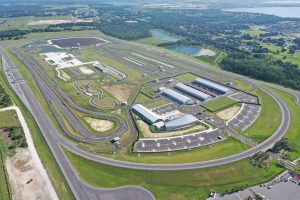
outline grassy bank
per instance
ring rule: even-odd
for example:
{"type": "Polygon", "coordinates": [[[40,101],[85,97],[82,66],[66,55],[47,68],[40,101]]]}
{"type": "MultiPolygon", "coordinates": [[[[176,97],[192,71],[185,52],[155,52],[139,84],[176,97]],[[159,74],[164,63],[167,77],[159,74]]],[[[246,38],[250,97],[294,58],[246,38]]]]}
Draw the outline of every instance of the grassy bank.
{"type": "Polygon", "coordinates": [[[297,100],[295,96],[289,94],[281,91],[280,90],[272,89],[274,92],[282,98],[289,108],[291,115],[291,123],[287,133],[285,137],[287,137],[292,146],[294,147],[296,151],[291,153],[290,153],[292,161],[293,160],[300,156],[300,142],[299,144],[300,132],[300,107],[296,104],[297,100]]]}
{"type": "Polygon", "coordinates": [[[250,138],[259,143],[262,142],[272,135],[277,129],[280,125],[282,117],[282,114],[279,106],[275,100],[269,95],[261,90],[257,90],[256,93],[259,97],[261,105],[261,109],[262,109],[259,117],[252,126],[247,129],[247,130],[243,132],[244,135],[250,138]]]}
{"type": "Polygon", "coordinates": [[[92,185],[98,187],[117,187],[127,185],[137,185],[142,186],[150,190],[155,195],[157,199],[170,200],[194,200],[205,199],[211,189],[221,193],[228,192],[236,188],[245,187],[262,182],[267,181],[280,172],[280,169],[273,166],[267,169],[256,168],[250,165],[249,160],[244,160],[230,164],[212,168],[178,171],[156,171],[134,170],[109,166],[84,159],[66,151],[66,154],[82,179],[92,185]]]}
{"type": "MultiPolygon", "coordinates": [[[[3,72],[2,66],[0,72],[0,79],[3,80],[4,87],[5,87],[15,103],[21,110],[27,123],[34,141],[34,144],[43,164],[46,169],[54,187],[60,199],[64,199],[68,200],[70,199],[74,199],[73,195],[56,162],[48,146],[33,117],[24,105],[12,90],[7,82],[3,72]]],[[[21,72],[24,77],[28,80],[34,80],[30,74],[26,69],[22,63],[12,56],[13,62],[17,65],[21,72]]],[[[45,101],[42,96],[35,82],[36,81],[28,81],[28,83],[33,92],[37,97],[40,102],[42,101],[45,109],[45,101]]]]}

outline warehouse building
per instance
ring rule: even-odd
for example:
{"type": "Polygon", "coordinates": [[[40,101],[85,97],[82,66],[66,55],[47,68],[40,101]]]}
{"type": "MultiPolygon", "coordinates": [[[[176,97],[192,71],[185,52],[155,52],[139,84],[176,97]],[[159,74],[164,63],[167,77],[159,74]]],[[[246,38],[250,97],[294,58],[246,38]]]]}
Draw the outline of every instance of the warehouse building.
{"type": "Polygon", "coordinates": [[[162,94],[163,94],[168,97],[175,100],[176,101],[182,104],[186,104],[190,105],[193,104],[193,100],[192,99],[181,94],[171,89],[162,89],[162,94]]]}
{"type": "Polygon", "coordinates": [[[179,90],[184,92],[202,101],[203,101],[207,100],[211,98],[211,96],[198,90],[197,90],[182,83],[177,83],[175,87],[179,90]]]}
{"type": "Polygon", "coordinates": [[[219,92],[223,94],[227,94],[230,90],[230,89],[226,87],[221,85],[205,79],[199,78],[198,78],[194,81],[197,83],[200,85],[201,85],[215,91],[219,92]]]}
{"type": "Polygon", "coordinates": [[[151,125],[161,120],[161,118],[153,112],[142,105],[141,104],[137,104],[132,107],[132,111],[139,116],[142,120],[151,125]]]}
{"type": "Polygon", "coordinates": [[[170,121],[166,122],[164,128],[166,130],[171,130],[187,127],[194,124],[198,122],[198,119],[192,115],[185,115],[183,116],[178,118],[170,121]]]}

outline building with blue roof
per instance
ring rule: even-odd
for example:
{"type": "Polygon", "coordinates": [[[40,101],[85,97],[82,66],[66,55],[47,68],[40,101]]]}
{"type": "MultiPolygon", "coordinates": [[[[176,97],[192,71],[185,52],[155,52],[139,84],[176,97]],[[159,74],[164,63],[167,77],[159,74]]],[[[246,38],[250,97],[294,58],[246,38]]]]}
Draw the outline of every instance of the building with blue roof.
{"type": "Polygon", "coordinates": [[[198,119],[192,115],[185,115],[183,116],[170,121],[166,122],[164,128],[166,130],[171,130],[187,127],[192,125],[198,122],[198,119]]]}
{"type": "Polygon", "coordinates": [[[197,78],[195,81],[197,84],[198,82],[198,84],[213,90],[219,92],[223,94],[227,94],[230,90],[230,88],[226,87],[221,85],[205,79],[201,78],[197,78]]]}
{"type": "Polygon", "coordinates": [[[177,83],[175,87],[175,88],[188,94],[202,101],[203,101],[207,100],[211,98],[211,96],[205,93],[195,89],[182,83],[177,83]]]}

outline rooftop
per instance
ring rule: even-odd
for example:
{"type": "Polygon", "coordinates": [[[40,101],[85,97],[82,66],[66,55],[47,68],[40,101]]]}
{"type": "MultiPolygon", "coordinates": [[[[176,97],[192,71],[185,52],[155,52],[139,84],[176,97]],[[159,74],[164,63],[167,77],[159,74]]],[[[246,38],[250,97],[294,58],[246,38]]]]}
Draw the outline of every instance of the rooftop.
{"type": "Polygon", "coordinates": [[[201,78],[197,78],[195,81],[198,83],[205,85],[214,89],[216,89],[226,93],[226,91],[227,93],[230,89],[226,87],[221,85],[205,79],[201,78]]]}

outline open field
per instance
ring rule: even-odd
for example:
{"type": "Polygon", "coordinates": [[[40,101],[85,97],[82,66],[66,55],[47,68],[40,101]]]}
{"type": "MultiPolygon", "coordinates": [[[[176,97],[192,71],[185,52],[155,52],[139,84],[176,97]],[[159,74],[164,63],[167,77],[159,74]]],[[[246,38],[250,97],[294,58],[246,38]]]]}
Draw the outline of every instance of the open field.
{"type": "Polygon", "coordinates": [[[88,117],[84,117],[84,119],[92,129],[98,132],[106,132],[112,129],[113,129],[114,125],[114,123],[108,120],[102,120],[88,117]]]}
{"type": "Polygon", "coordinates": [[[104,89],[118,100],[118,101],[123,102],[128,101],[132,92],[134,86],[125,84],[121,84],[119,85],[113,85],[103,86],[104,89]]]}
{"type": "Polygon", "coordinates": [[[266,181],[270,179],[282,170],[273,166],[267,169],[262,169],[251,166],[248,159],[227,165],[211,168],[193,170],[177,171],[154,171],[134,170],[109,166],[86,160],[71,153],[66,151],[68,157],[82,179],[87,182],[95,186],[102,187],[116,187],[126,185],[139,185],[148,189],[153,192],[157,199],[170,200],[193,200],[206,199],[211,189],[221,193],[228,192],[233,189],[239,187],[247,187],[251,185],[266,181]]]}
{"type": "Polygon", "coordinates": [[[300,118],[300,109],[296,102],[297,102],[296,97],[287,93],[280,91],[281,90],[271,89],[282,98],[288,106],[290,110],[292,117],[291,124],[289,129],[286,135],[289,141],[295,149],[297,151],[289,153],[291,156],[291,160],[293,160],[299,157],[300,151],[299,136],[300,138],[300,122],[299,124],[300,118]]]}
{"type": "MultiPolygon", "coordinates": [[[[21,110],[27,123],[33,138],[35,147],[44,166],[55,189],[59,197],[59,198],[69,200],[74,199],[73,195],[70,190],[70,189],[65,180],[56,162],[54,162],[54,158],[47,144],[40,131],[31,114],[27,110],[23,104],[13,92],[9,89],[9,93],[12,98],[16,104],[21,110]]],[[[41,92],[39,91],[38,87],[34,81],[29,81],[28,83],[34,93],[39,100],[42,104],[46,112],[50,113],[49,109],[50,110],[42,96],[41,92]]],[[[14,63],[18,66],[23,76],[28,80],[33,80],[32,75],[28,72],[23,64],[11,54],[9,54],[14,63]]],[[[0,76],[3,81],[5,88],[9,88],[10,88],[5,78],[1,67],[0,72],[1,70],[0,76]]],[[[57,126],[60,131],[59,126],[54,119],[52,115],[49,116],[53,118],[52,122],[57,126]]]]}
{"type": "Polygon", "coordinates": [[[246,136],[250,138],[259,143],[265,140],[269,137],[276,131],[279,126],[281,122],[282,116],[279,105],[277,103],[273,98],[264,92],[260,90],[257,90],[256,93],[259,97],[261,105],[261,113],[257,120],[255,121],[253,125],[243,132],[241,133],[246,136]]]}
{"type": "Polygon", "coordinates": [[[238,102],[237,101],[231,98],[228,97],[222,98],[215,100],[214,100],[204,105],[204,107],[208,108],[209,110],[216,111],[229,106],[233,105],[238,102]]]}
{"type": "Polygon", "coordinates": [[[41,17],[35,17],[32,16],[28,17],[24,17],[4,18],[0,18],[0,30],[26,29],[37,28],[45,28],[49,25],[54,24],[59,24],[66,23],[75,22],[92,21],[90,20],[73,18],[72,16],[61,16],[41,17]]]}
{"type": "Polygon", "coordinates": [[[199,78],[199,77],[193,74],[189,73],[186,73],[175,77],[176,80],[183,82],[189,82],[193,81],[198,78],[199,78]]]}
{"type": "Polygon", "coordinates": [[[268,48],[270,52],[268,53],[271,55],[275,58],[281,60],[285,61],[286,62],[290,62],[299,66],[300,66],[300,52],[298,51],[297,51],[293,54],[289,53],[288,50],[284,52],[281,51],[282,47],[277,46],[273,44],[267,43],[263,43],[262,45],[267,48],[268,48]]]}
{"type": "Polygon", "coordinates": [[[6,170],[5,162],[4,162],[8,156],[6,150],[7,152],[7,146],[8,144],[6,140],[5,142],[7,136],[4,136],[2,132],[1,133],[1,128],[5,127],[9,127],[20,126],[20,125],[16,112],[13,110],[9,110],[11,111],[0,112],[0,161],[0,199],[6,200],[10,200],[9,187],[8,176],[6,170]],[[1,120],[4,119],[6,120],[1,120]]]}
{"type": "Polygon", "coordinates": [[[216,113],[216,116],[221,119],[224,120],[228,120],[235,116],[238,111],[240,110],[240,106],[232,106],[234,107],[227,108],[223,110],[216,113]]]}
{"type": "Polygon", "coordinates": [[[132,162],[147,163],[154,163],[158,164],[161,163],[165,164],[170,163],[186,163],[203,161],[215,159],[231,155],[237,153],[242,152],[250,147],[233,138],[229,137],[229,138],[221,142],[211,145],[193,149],[194,150],[188,150],[172,152],[160,153],[143,153],[145,154],[132,153],[126,148],[120,150],[115,153],[104,153],[100,155],[118,160],[123,160],[132,162]]]}

